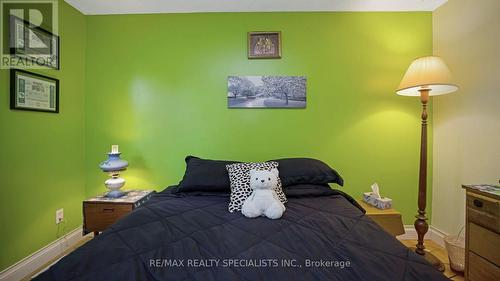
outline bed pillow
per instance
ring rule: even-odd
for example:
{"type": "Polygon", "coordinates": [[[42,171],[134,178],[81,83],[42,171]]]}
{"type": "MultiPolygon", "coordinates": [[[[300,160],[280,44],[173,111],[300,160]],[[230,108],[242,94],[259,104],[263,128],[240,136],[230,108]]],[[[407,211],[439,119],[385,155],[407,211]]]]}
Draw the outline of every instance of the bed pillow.
{"type": "MultiPolygon", "coordinates": [[[[226,166],[229,176],[230,183],[231,189],[230,200],[228,208],[229,212],[241,211],[241,208],[245,200],[249,197],[252,192],[250,185],[250,170],[254,169],[259,170],[270,170],[274,168],[278,168],[278,162],[264,162],[262,163],[240,163],[230,164],[226,166]]],[[[283,192],[281,182],[278,177],[278,184],[275,190],[279,199],[282,203],[286,203],[287,201],[285,194],[283,192]]]]}
{"type": "Polygon", "coordinates": [[[279,168],[280,178],[284,187],[301,184],[317,184],[319,185],[331,183],[336,183],[341,186],[343,186],[344,182],[341,176],[332,168],[320,160],[308,158],[284,158],[286,159],[271,160],[279,163],[279,168]]]}
{"type": "Polygon", "coordinates": [[[230,192],[230,183],[227,170],[226,169],[226,165],[236,163],[236,161],[213,160],[203,159],[192,156],[188,156],[185,158],[186,164],[186,170],[183,178],[178,187],[177,192],[198,191],[223,191],[230,192]]]}

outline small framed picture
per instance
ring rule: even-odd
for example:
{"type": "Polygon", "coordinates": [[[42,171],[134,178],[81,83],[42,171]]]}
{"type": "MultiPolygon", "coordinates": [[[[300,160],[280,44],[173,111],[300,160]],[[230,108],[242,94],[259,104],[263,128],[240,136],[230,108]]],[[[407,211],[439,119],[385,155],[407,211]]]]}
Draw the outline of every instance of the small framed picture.
{"type": "Polygon", "coordinates": [[[9,25],[9,34],[10,54],[29,63],[40,66],[59,70],[60,66],[59,57],[59,37],[44,29],[38,26],[34,26],[29,22],[12,15],[11,14],[9,25]]]}
{"type": "Polygon", "coordinates": [[[248,59],[276,59],[281,58],[281,32],[277,31],[275,32],[248,32],[248,59]]]}
{"type": "Polygon", "coordinates": [[[11,69],[10,86],[11,93],[10,102],[10,108],[20,110],[42,111],[46,112],[59,113],[59,80],[54,78],[49,77],[17,69],[11,69]]]}

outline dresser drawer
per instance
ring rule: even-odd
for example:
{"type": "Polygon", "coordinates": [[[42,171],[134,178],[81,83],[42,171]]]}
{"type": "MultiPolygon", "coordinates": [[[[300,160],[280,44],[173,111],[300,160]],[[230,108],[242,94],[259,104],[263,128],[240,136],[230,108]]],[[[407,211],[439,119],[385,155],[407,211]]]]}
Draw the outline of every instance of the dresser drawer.
{"type": "Polygon", "coordinates": [[[488,213],[476,210],[477,209],[468,208],[467,210],[468,216],[468,220],[484,227],[495,232],[500,233],[500,221],[499,217],[497,217],[493,216],[488,213]]]}
{"type": "Polygon", "coordinates": [[[484,258],[497,265],[500,265],[500,238],[498,234],[487,229],[477,225],[473,223],[469,223],[469,250],[474,252],[480,256],[484,258]]]}
{"type": "Polygon", "coordinates": [[[471,209],[489,214],[489,215],[497,217],[500,216],[500,210],[499,203],[497,200],[484,196],[470,192],[467,192],[467,207],[471,209]]]}
{"type": "Polygon", "coordinates": [[[496,281],[500,280],[500,268],[477,255],[470,251],[468,254],[469,267],[468,280],[473,281],[496,281]]]}
{"type": "Polygon", "coordinates": [[[117,204],[95,203],[84,203],[84,211],[85,227],[87,231],[102,231],[122,217],[130,213],[133,209],[133,204],[117,204]]]}

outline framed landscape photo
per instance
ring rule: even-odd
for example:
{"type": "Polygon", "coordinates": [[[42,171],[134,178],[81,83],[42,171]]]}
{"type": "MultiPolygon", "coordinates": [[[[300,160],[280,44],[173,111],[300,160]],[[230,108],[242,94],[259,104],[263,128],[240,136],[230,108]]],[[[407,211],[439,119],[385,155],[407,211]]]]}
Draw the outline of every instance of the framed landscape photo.
{"type": "Polygon", "coordinates": [[[304,76],[229,76],[227,94],[228,108],[306,108],[306,88],[307,78],[304,76]]]}
{"type": "Polygon", "coordinates": [[[40,27],[33,25],[27,21],[11,15],[10,17],[9,30],[10,54],[24,61],[28,65],[34,65],[56,69],[59,69],[59,37],[40,27]]]}
{"type": "Polygon", "coordinates": [[[248,32],[248,59],[276,59],[281,58],[281,32],[276,31],[274,32],[248,32]]]}
{"type": "Polygon", "coordinates": [[[49,77],[17,69],[11,69],[10,86],[11,93],[10,102],[10,108],[20,110],[42,111],[46,112],[59,113],[59,80],[54,78],[49,77]]]}

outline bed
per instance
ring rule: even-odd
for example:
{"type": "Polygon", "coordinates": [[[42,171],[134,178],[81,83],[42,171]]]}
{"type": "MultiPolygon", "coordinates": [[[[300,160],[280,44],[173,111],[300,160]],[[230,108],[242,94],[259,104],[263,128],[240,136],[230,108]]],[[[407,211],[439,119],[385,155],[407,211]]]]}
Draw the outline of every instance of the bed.
{"type": "Polygon", "coordinates": [[[364,210],[348,195],[325,184],[298,184],[283,188],[288,200],[282,219],[272,220],[263,217],[248,219],[238,212],[228,213],[229,192],[219,191],[199,191],[181,192],[176,185],[155,194],[148,202],[117,222],[101,234],[62,259],[38,276],[34,280],[107,280],[320,280],[347,280],[351,281],[370,280],[425,280],[429,281],[448,280],[421,257],[408,249],[364,214],[364,210]]]}

